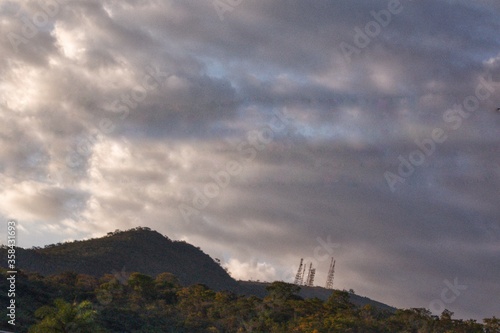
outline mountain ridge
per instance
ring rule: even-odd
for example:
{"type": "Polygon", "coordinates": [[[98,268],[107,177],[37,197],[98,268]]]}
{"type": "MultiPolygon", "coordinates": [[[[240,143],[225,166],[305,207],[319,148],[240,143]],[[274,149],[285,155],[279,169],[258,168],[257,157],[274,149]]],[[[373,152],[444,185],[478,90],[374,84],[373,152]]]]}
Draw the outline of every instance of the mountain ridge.
{"type": "Polygon", "coordinates": [[[181,283],[187,285],[198,283],[204,284],[216,290],[237,288],[237,282],[218,264],[207,254],[200,249],[183,241],[174,241],[148,228],[139,228],[123,231],[116,231],[100,238],[47,245],[43,248],[35,248],[27,249],[17,248],[17,264],[18,268],[46,275],[58,274],[67,271],[72,271],[97,277],[117,271],[125,270],[155,276],[164,272],[169,272],[177,276],[181,283]]]}
{"type": "MultiPolygon", "coordinates": [[[[98,277],[108,274],[120,274],[120,272],[138,272],[152,276],[167,272],[174,274],[182,285],[203,284],[214,290],[227,290],[238,294],[251,295],[262,297],[266,295],[266,287],[270,282],[237,281],[231,277],[225,269],[207,254],[198,247],[183,241],[174,241],[147,227],[138,227],[124,231],[117,230],[99,238],[47,245],[43,248],[37,247],[29,249],[17,248],[16,252],[18,268],[27,271],[34,272],[44,275],[53,275],[69,271],[98,277]]],[[[317,287],[309,287],[301,286],[300,295],[305,298],[318,298],[325,300],[329,297],[333,290],[317,287]]],[[[394,307],[354,294],[350,294],[351,301],[359,307],[369,303],[384,310],[395,311],[394,307]]],[[[0,248],[0,255],[7,256],[7,249],[0,248]]]]}

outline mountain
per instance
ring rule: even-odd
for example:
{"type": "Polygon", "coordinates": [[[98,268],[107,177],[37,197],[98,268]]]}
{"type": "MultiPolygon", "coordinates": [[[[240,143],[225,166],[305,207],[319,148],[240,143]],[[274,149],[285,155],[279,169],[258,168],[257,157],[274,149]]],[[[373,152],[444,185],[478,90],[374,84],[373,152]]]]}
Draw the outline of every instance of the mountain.
{"type": "MultiPolygon", "coordinates": [[[[226,290],[241,294],[263,297],[267,294],[266,287],[270,284],[246,281],[236,281],[216,262],[199,248],[182,241],[173,241],[157,232],[147,228],[139,227],[131,230],[110,232],[107,236],[101,238],[48,245],[43,248],[37,248],[27,249],[17,248],[16,253],[17,268],[27,271],[39,273],[44,276],[70,271],[93,276],[98,278],[106,274],[120,274],[124,272],[139,272],[153,277],[164,272],[169,272],[176,275],[182,285],[204,284],[214,290],[226,290]]],[[[332,290],[316,287],[309,287],[301,286],[300,296],[307,298],[317,298],[325,300],[331,295],[332,290]]],[[[382,309],[393,311],[396,310],[390,306],[351,293],[350,298],[353,303],[359,306],[370,304],[382,309]]],[[[8,249],[0,248],[0,255],[6,258],[8,249]]],[[[8,261],[4,260],[0,265],[4,265],[8,261]]]]}
{"type": "MultiPolygon", "coordinates": [[[[266,282],[244,281],[239,281],[240,285],[240,291],[241,293],[249,296],[254,295],[261,298],[266,296],[268,292],[265,288],[271,284],[266,282]]],[[[332,295],[332,291],[333,290],[315,286],[316,287],[300,286],[300,291],[298,295],[305,299],[316,298],[326,301],[332,295]]],[[[382,310],[386,310],[392,312],[396,311],[396,308],[390,306],[380,302],[375,301],[369,298],[350,293],[349,296],[352,303],[359,307],[369,304],[382,310]]]]}
{"type": "MultiPolygon", "coordinates": [[[[215,290],[235,290],[238,283],[218,264],[209,256],[196,247],[183,241],[173,241],[157,232],[146,228],[137,228],[126,231],[118,231],[101,238],[47,246],[43,248],[27,249],[17,249],[17,268],[28,271],[37,272],[43,275],[49,275],[69,271],[99,277],[105,274],[110,274],[123,271],[130,272],[139,272],[151,276],[155,276],[163,272],[174,273],[183,285],[202,283],[215,290]]],[[[0,254],[6,257],[6,249],[0,249],[0,254]]]]}

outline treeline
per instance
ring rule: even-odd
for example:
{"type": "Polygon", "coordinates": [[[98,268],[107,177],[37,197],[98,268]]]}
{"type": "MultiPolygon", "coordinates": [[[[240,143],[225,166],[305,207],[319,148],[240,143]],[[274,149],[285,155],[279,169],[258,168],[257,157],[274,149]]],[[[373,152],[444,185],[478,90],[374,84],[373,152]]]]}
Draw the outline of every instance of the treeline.
{"type": "MultiPolygon", "coordinates": [[[[274,282],[267,287],[267,297],[241,296],[228,292],[216,292],[203,285],[181,286],[176,277],[168,272],[152,277],[138,273],[128,273],[121,271],[98,278],[69,272],[45,277],[38,274],[20,272],[17,276],[17,314],[15,332],[45,333],[60,332],[212,332],[309,332],[313,333],[334,332],[369,333],[373,332],[440,333],[500,333],[500,320],[494,317],[478,323],[474,320],[458,320],[452,318],[453,313],[446,310],[439,316],[433,316],[427,309],[413,309],[399,310],[394,313],[380,310],[370,305],[359,308],[349,302],[349,292],[334,290],[327,301],[316,299],[303,299],[297,295],[300,287],[282,282],[274,282]]],[[[6,271],[2,270],[0,288],[6,290],[6,271]]],[[[12,327],[3,319],[1,328],[12,331],[12,327]]],[[[7,303],[6,295],[2,293],[2,305],[7,303]]]]}
{"type": "MultiPolygon", "coordinates": [[[[138,226],[138,227],[133,228],[125,230],[115,229],[115,231],[113,232],[108,232],[105,237],[110,237],[116,235],[127,233],[133,231],[152,231],[151,228],[138,226]]],[[[63,245],[70,244],[74,244],[88,241],[89,240],[95,240],[103,237],[99,237],[97,238],[92,238],[81,240],[73,240],[64,242],[60,242],[51,244],[48,244],[43,247],[44,249],[51,248],[59,247],[63,245]]],[[[29,249],[38,250],[42,249],[42,247],[40,246],[34,246],[29,249]]],[[[5,249],[7,248],[7,246],[1,243],[0,248],[5,249]]],[[[169,240],[171,239],[169,237],[165,235],[164,237],[169,240]]],[[[183,241],[179,241],[177,242],[182,242],[186,243],[183,241]]]]}

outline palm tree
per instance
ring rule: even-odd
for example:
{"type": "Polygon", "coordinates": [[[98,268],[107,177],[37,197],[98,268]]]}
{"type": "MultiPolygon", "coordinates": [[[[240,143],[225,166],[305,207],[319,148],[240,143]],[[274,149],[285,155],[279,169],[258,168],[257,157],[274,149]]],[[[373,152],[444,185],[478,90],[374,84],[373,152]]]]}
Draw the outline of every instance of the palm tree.
{"type": "Polygon", "coordinates": [[[29,333],[71,333],[98,332],[102,331],[95,321],[96,311],[92,308],[92,304],[88,301],[84,301],[78,304],[75,303],[71,304],[61,299],[56,299],[54,302],[54,306],[43,306],[35,311],[35,316],[40,319],[40,322],[36,324],[29,329],[29,333]]]}

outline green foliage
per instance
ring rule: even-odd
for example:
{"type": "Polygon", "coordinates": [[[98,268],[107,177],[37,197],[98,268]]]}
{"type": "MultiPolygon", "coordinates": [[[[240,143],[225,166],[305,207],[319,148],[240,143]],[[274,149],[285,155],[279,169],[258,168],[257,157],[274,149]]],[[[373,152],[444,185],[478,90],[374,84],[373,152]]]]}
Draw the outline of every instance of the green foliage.
{"type": "MultiPolygon", "coordinates": [[[[315,298],[307,299],[298,298],[299,287],[283,282],[274,282],[267,286],[267,296],[260,298],[253,296],[242,296],[226,291],[214,291],[202,283],[183,287],[172,273],[162,273],[154,277],[136,272],[119,276],[105,275],[98,280],[92,277],[79,274],[65,273],[47,277],[19,272],[17,281],[25,293],[19,297],[20,305],[16,323],[16,331],[33,333],[80,332],[127,332],[131,333],[154,332],[202,333],[209,332],[324,333],[393,333],[500,333],[500,320],[496,317],[484,319],[482,324],[472,320],[458,320],[453,318],[453,313],[446,310],[439,316],[433,316],[429,310],[420,308],[399,310],[391,312],[369,305],[358,307],[353,304],[347,291],[334,290],[326,301],[315,298]]],[[[1,271],[0,281],[5,280],[5,271],[1,271]]],[[[10,329],[6,325],[1,328],[10,329]]]]}
{"type": "Polygon", "coordinates": [[[488,318],[484,319],[484,321],[485,333],[500,333],[500,319],[493,316],[493,318],[488,318]]]}
{"type": "Polygon", "coordinates": [[[73,332],[77,333],[82,332],[102,332],[102,330],[95,321],[96,313],[90,301],[84,301],[78,304],[71,304],[61,299],[56,299],[54,302],[54,306],[44,306],[35,311],[35,316],[41,320],[41,321],[29,329],[29,333],[60,333],[73,332]]]}
{"type": "Polygon", "coordinates": [[[281,303],[286,301],[292,299],[294,295],[300,291],[300,287],[296,285],[279,281],[275,281],[265,288],[269,293],[268,297],[275,302],[279,302],[281,303]]]}
{"type": "Polygon", "coordinates": [[[154,289],[154,280],[150,276],[135,272],[131,274],[128,280],[128,286],[134,291],[133,295],[137,300],[144,301],[149,301],[153,299],[155,290],[154,289]]]}
{"type": "Polygon", "coordinates": [[[334,314],[341,313],[350,313],[353,308],[354,310],[354,305],[350,301],[349,293],[345,291],[335,290],[326,302],[325,306],[327,310],[334,314]]]}

